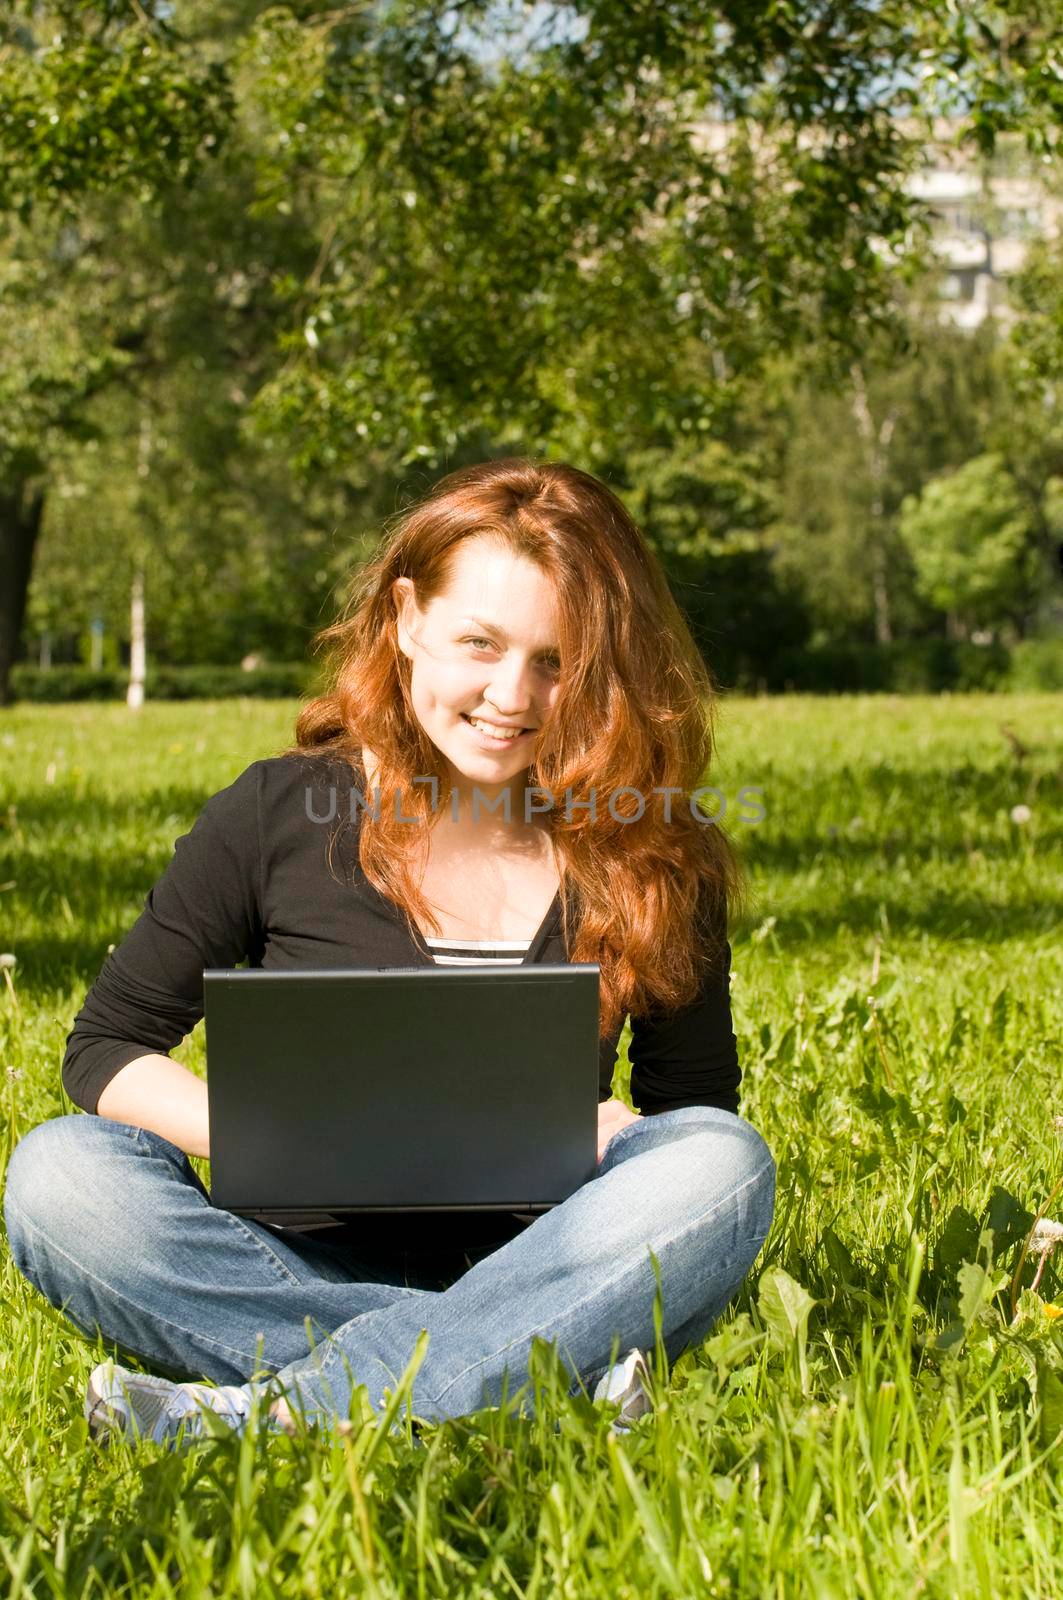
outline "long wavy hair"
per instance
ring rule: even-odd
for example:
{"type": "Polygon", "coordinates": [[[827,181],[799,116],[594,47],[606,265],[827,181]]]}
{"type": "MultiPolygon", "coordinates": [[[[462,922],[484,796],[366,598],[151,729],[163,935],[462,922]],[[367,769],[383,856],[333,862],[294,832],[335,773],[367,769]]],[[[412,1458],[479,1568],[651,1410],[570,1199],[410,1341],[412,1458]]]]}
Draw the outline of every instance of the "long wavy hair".
{"type": "Polygon", "coordinates": [[[570,961],[600,964],[600,1036],[607,1037],[627,1013],[662,1015],[695,999],[707,964],[722,960],[729,915],[746,910],[746,877],[735,848],[719,822],[694,818],[690,795],[710,779],[718,691],[657,560],[619,498],[599,479],[571,465],[521,457],[492,460],[453,471],[390,523],[375,555],[355,573],[341,618],[318,633],[313,646],[326,660],[325,690],[302,707],[288,756],[332,753],[363,777],[362,745],[377,757],[380,793],[402,801],[362,812],[358,859],[368,881],[404,911],[416,943],[417,922],[441,930],[413,875],[408,817],[424,821],[415,837],[427,842],[432,806],[430,786],[412,780],[435,774],[444,796],[451,780],[444,760],[413,713],[409,689],[411,663],[398,646],[393,582],[407,576],[422,609],[448,586],[450,562],[462,540],[489,535],[550,577],[557,597],[561,670],[557,698],[535,741],[528,780],[555,802],[541,817],[550,832],[560,873],[563,935],[570,961]]]}

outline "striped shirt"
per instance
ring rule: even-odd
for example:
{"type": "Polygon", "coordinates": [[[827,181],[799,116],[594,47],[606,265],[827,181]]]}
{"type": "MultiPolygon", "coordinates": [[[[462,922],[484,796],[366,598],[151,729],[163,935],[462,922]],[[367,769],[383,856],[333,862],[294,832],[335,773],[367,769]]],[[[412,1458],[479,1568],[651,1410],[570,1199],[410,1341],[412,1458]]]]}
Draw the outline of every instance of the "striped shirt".
{"type": "Polygon", "coordinates": [[[476,940],[460,940],[426,937],[425,941],[431,951],[435,963],[443,965],[466,965],[487,962],[500,965],[520,965],[532,942],[531,939],[511,941],[486,939],[476,940]]]}

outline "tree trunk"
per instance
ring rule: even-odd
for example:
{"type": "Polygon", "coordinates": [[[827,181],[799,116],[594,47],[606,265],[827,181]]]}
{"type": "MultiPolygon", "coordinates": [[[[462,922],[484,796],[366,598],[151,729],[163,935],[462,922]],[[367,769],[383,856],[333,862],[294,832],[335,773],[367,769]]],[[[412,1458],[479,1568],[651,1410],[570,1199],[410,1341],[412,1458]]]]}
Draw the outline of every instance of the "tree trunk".
{"type": "MultiPolygon", "coordinates": [[[[131,709],[138,709],[143,705],[145,697],[146,651],[144,580],[146,557],[143,541],[138,539],[131,595],[130,674],[127,690],[127,706],[131,709]]],[[[153,441],[152,422],[148,409],[145,405],[141,410],[138,440],[137,474],[142,481],[149,477],[153,441]]],[[[145,509],[142,494],[138,491],[138,507],[143,522],[145,509]]]]}
{"type": "Polygon", "coordinates": [[[34,554],[39,533],[44,505],[44,489],[23,481],[0,489],[0,705],[10,704],[10,672],[17,655],[25,611],[34,554]]]}
{"type": "Polygon", "coordinates": [[[871,493],[869,511],[869,562],[873,618],[877,644],[889,644],[893,641],[885,521],[884,487],[889,458],[889,450],[897,419],[896,411],[888,412],[877,426],[872,416],[866,381],[860,363],[854,363],[850,370],[852,382],[852,411],[865,448],[871,493]]]}
{"type": "Polygon", "coordinates": [[[146,659],[144,596],[144,576],[142,568],[138,568],[134,575],[131,596],[130,674],[127,692],[127,706],[132,709],[138,709],[143,705],[146,659]]]}
{"type": "Polygon", "coordinates": [[[880,539],[874,536],[870,553],[871,565],[873,611],[876,642],[880,644],[891,644],[893,639],[889,589],[886,562],[886,552],[880,539]]]}

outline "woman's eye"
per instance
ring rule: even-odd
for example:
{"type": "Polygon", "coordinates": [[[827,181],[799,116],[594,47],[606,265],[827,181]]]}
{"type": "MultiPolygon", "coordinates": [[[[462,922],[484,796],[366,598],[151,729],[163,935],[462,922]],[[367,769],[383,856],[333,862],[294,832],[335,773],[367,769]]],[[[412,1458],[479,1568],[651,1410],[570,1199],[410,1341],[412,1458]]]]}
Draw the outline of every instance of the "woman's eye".
{"type": "MultiPolygon", "coordinates": [[[[542,663],[545,670],[552,676],[558,676],[560,672],[560,662],[555,659],[547,658],[542,663]]],[[[482,638],[468,637],[462,641],[478,648],[482,647],[486,649],[494,648],[493,642],[482,638]]]]}

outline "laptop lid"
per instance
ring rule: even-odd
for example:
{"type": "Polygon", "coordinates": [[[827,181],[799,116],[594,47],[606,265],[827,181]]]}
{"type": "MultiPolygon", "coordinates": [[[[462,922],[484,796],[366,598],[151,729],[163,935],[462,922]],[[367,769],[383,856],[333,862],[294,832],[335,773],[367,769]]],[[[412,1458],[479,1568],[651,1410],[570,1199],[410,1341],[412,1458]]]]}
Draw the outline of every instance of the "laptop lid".
{"type": "Polygon", "coordinates": [[[268,1218],[270,1212],[461,1209],[546,1209],[564,1199],[595,1174],[599,1049],[599,969],[597,963],[327,970],[206,969],[204,985],[212,1203],[231,1211],[268,1218]]]}

